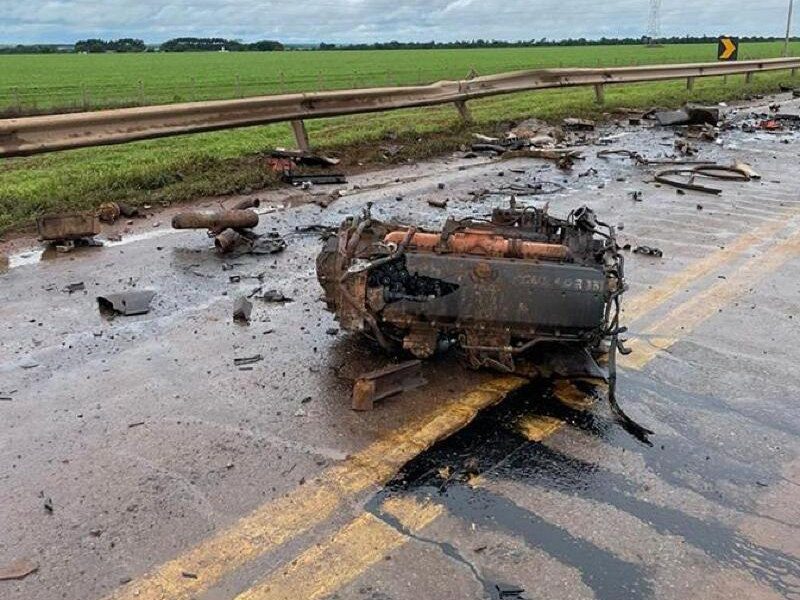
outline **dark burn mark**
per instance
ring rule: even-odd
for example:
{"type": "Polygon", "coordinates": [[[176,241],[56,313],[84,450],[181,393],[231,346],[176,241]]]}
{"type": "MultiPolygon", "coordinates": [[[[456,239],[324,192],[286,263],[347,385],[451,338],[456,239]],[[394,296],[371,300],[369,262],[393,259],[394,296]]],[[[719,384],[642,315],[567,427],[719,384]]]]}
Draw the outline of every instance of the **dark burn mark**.
{"type": "MultiPolygon", "coordinates": [[[[679,510],[650,503],[636,497],[641,490],[638,484],[599,465],[574,458],[541,444],[524,440],[514,429],[515,422],[525,415],[547,415],[557,417],[586,432],[642,455],[652,469],[674,487],[690,489],[680,476],[681,469],[692,468],[710,483],[728,479],[730,467],[736,474],[749,474],[747,466],[728,461],[715,467],[695,458],[700,449],[682,439],[665,441],[666,449],[644,447],[634,442],[608,418],[591,411],[576,411],[551,398],[547,383],[536,383],[526,387],[503,403],[484,412],[469,426],[412,460],[380,495],[411,493],[423,494],[446,506],[451,513],[482,526],[522,536],[530,546],[536,547],[579,570],[582,578],[600,600],[648,597],[651,590],[645,571],[584,540],[574,536],[503,497],[481,489],[470,489],[464,485],[466,473],[480,473],[489,478],[503,478],[579,496],[585,499],[610,505],[635,517],[661,534],[678,535],[722,565],[750,573],[757,582],[770,587],[786,597],[800,597],[800,561],[787,554],[757,545],[720,521],[699,519],[679,510]],[[447,465],[452,469],[451,475],[444,481],[438,471],[447,465]]],[[[697,436],[686,426],[687,437],[697,436]]],[[[720,502],[718,497],[708,497],[712,501],[720,502]]]]}

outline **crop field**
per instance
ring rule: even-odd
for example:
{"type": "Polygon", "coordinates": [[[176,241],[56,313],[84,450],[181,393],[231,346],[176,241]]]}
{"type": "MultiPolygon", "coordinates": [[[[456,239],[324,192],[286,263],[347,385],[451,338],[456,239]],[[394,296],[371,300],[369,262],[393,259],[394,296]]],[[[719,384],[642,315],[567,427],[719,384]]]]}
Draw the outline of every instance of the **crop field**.
{"type": "MultiPolygon", "coordinates": [[[[71,105],[76,85],[84,79],[108,91],[98,105],[125,104],[131,81],[146,77],[145,92],[159,80],[163,88],[174,81],[174,91],[145,96],[146,102],[232,97],[231,80],[239,70],[241,83],[263,77],[258,85],[242,89],[242,96],[274,92],[275,73],[285,72],[287,89],[318,90],[320,72],[323,87],[350,87],[354,71],[357,85],[377,85],[463,77],[471,68],[483,74],[522,68],[611,64],[706,61],[715,58],[715,45],[683,45],[653,49],[633,46],[524,49],[303,52],[228,54],[217,53],[187,54],[26,56],[0,56],[0,91],[13,87],[41,90],[26,96],[39,107],[71,105]],[[196,88],[196,96],[186,96],[180,81],[204,77],[208,88],[196,88]],[[295,73],[291,88],[287,73],[295,73]]],[[[55,153],[31,157],[0,160],[0,231],[31,224],[36,216],[49,211],[92,208],[109,199],[133,204],[182,202],[213,195],[231,193],[273,185],[276,177],[265,168],[260,150],[295,145],[288,123],[269,125],[55,153]]],[[[396,162],[420,159],[452,150],[469,141],[474,130],[491,134],[508,122],[531,117],[554,120],[569,116],[593,116],[618,108],[675,107],[687,101],[716,102],[776,91],[779,84],[800,86],[800,77],[784,72],[758,74],[750,84],[741,76],[700,78],[690,93],[683,81],[607,86],[605,106],[596,106],[592,88],[549,90],[493,97],[469,103],[475,122],[465,126],[451,105],[307,121],[312,146],[342,156],[344,166],[385,164],[380,142],[388,139],[404,148],[390,160],[396,162]]],[[[741,47],[740,57],[772,57],[780,55],[781,44],[754,44],[741,47]]]]}
{"type": "MultiPolygon", "coordinates": [[[[29,114],[57,109],[70,110],[242,97],[290,92],[426,83],[444,79],[460,79],[472,70],[482,75],[522,69],[557,67],[587,67],[710,61],[715,60],[716,46],[711,43],[648,48],[637,46],[550,47],[536,48],[425,50],[236,52],[110,54],[0,55],[0,114],[29,114]]],[[[739,59],[775,57],[781,55],[782,43],[742,44],[739,59]]],[[[792,49],[800,53],[800,42],[792,49]]]]}

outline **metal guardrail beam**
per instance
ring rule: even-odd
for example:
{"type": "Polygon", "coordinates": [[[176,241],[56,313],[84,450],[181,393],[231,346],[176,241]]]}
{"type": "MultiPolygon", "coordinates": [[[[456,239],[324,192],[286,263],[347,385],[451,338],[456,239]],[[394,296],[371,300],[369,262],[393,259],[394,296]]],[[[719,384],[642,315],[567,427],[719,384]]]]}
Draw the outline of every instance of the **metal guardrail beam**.
{"type": "Polygon", "coordinates": [[[605,68],[528,70],[486,76],[460,81],[442,81],[424,86],[390,87],[277,95],[233,100],[197,102],[0,120],[0,157],[21,156],[66,149],[122,143],[139,140],[288,121],[366,113],[460,102],[489,96],[542,89],[595,85],[601,92],[604,85],[739,74],[800,68],[800,57],[785,58],[745,61],[605,68]]]}

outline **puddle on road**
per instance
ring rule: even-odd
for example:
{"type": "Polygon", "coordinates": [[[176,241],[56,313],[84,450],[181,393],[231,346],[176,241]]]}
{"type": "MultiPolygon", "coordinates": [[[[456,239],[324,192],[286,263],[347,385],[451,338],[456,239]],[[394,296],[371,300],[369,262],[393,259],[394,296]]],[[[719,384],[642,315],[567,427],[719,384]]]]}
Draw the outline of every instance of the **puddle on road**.
{"type": "MultiPolygon", "coordinates": [[[[686,439],[675,440],[662,435],[653,448],[638,443],[612,421],[604,405],[597,405],[591,411],[554,398],[552,382],[535,382],[479,415],[469,426],[415,458],[368,505],[374,515],[420,542],[432,544],[452,559],[465,565],[484,587],[487,598],[501,598],[495,583],[463,551],[452,544],[408,531],[380,510],[383,501],[397,494],[442,505],[450,515],[480,527],[510,535],[576,569],[584,583],[599,600],[621,600],[653,596],[653,581],[661,568],[656,559],[649,564],[627,562],[612,552],[567,531],[490,489],[492,480],[507,480],[537,488],[550,489],[622,511],[665,536],[678,536],[724,568],[739,570],[785,597],[800,595],[800,562],[793,556],[756,544],[719,520],[698,518],[680,510],[641,499],[645,491],[639,483],[599,464],[584,461],[522,436],[521,429],[526,420],[561,421],[609,444],[642,455],[648,468],[674,489],[695,493],[687,473],[700,477],[708,488],[743,475],[741,469],[719,468],[704,460],[686,462],[689,456],[709,451],[699,446],[686,448],[686,439]],[[479,474],[489,485],[470,485],[470,479],[479,474]]],[[[604,394],[589,383],[575,383],[588,396],[604,394]]],[[[533,600],[535,594],[526,593],[521,596],[533,600]]],[[[748,507],[733,507],[746,512],[748,507]]]]}
{"type": "Polygon", "coordinates": [[[0,257],[0,262],[4,259],[6,263],[5,269],[2,261],[0,265],[0,273],[16,268],[46,260],[57,260],[62,258],[75,257],[88,252],[95,252],[105,248],[120,246],[173,234],[180,233],[168,228],[128,235],[119,240],[114,241],[98,238],[102,242],[103,246],[79,246],[66,253],[56,251],[55,246],[49,243],[44,246],[19,252],[6,257],[0,257]]]}

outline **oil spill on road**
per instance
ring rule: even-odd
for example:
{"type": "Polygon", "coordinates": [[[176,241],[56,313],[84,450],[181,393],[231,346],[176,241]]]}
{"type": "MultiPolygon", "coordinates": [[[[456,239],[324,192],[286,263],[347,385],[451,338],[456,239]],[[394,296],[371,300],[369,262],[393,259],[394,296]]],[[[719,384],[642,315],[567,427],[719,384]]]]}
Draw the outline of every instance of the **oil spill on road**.
{"type": "MultiPolygon", "coordinates": [[[[481,413],[472,424],[415,458],[374,498],[370,508],[377,517],[387,519],[380,513],[380,502],[395,494],[410,494],[444,506],[451,515],[481,527],[523,538],[530,547],[539,549],[579,571],[583,581],[599,600],[651,597],[652,585],[649,577],[658,565],[634,564],[621,559],[613,553],[576,536],[483,486],[473,487],[467,483],[470,474],[479,474],[486,480],[504,479],[538,488],[550,489],[615,508],[638,519],[660,534],[679,536],[723,567],[744,571],[785,597],[800,596],[800,562],[793,556],[755,544],[725,523],[714,519],[701,519],[680,510],[642,500],[643,486],[597,463],[587,462],[520,436],[515,425],[523,418],[542,416],[555,417],[603,441],[641,454],[650,468],[678,490],[686,486],[678,471],[695,466],[702,478],[728,478],[729,461],[716,467],[694,458],[699,448],[679,447],[683,440],[658,441],[652,448],[639,444],[625,433],[598,407],[591,411],[574,410],[555,399],[548,382],[537,382],[518,391],[504,402],[481,413]]],[[[459,563],[467,564],[491,598],[499,597],[493,583],[453,545],[425,538],[459,563]]],[[[687,427],[686,438],[692,438],[693,430],[687,427]]],[[[741,474],[744,465],[734,472],[741,474]]]]}

